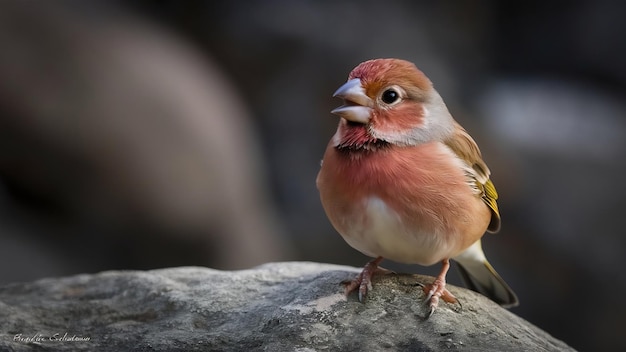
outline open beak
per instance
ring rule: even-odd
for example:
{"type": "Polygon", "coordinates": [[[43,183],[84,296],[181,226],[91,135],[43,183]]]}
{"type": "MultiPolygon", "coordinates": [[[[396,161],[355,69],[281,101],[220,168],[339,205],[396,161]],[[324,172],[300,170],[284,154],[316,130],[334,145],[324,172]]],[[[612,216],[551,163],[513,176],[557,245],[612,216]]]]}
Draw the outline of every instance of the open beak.
{"type": "Polygon", "coordinates": [[[373,105],[372,99],[367,96],[363,87],[362,87],[360,79],[356,78],[347,82],[334,92],[333,97],[338,97],[344,99],[344,105],[334,109],[330,112],[348,120],[354,122],[365,124],[369,122],[373,105]]]}

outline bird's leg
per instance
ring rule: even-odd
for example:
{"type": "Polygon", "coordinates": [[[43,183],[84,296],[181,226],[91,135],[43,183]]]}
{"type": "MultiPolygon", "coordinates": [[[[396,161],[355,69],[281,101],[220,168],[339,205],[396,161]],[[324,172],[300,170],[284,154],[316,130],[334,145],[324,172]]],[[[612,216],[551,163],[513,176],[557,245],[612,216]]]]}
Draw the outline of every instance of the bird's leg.
{"type": "Polygon", "coordinates": [[[345,294],[348,295],[352,292],[358,289],[358,297],[360,302],[364,301],[367,295],[368,291],[372,289],[371,279],[374,274],[380,272],[386,272],[389,270],[378,268],[379,263],[383,260],[383,257],[378,257],[373,260],[367,263],[364,267],[362,271],[356,278],[351,281],[344,282],[345,286],[345,294]]]}
{"type": "Polygon", "coordinates": [[[444,259],[442,263],[442,268],[439,274],[436,278],[432,284],[426,285],[423,286],[423,290],[426,295],[426,299],[429,303],[430,309],[429,317],[433,314],[438,305],[440,298],[449,303],[457,303],[457,299],[445,288],[446,283],[445,279],[448,271],[450,267],[449,259],[444,259]]]}

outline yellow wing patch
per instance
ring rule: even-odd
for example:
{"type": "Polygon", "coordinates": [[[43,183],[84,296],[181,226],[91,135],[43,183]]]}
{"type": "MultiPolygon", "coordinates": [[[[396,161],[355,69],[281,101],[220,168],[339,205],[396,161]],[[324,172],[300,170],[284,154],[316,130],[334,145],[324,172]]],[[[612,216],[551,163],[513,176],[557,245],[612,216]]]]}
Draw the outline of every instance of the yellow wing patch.
{"type": "Polygon", "coordinates": [[[487,230],[490,232],[498,232],[500,228],[501,222],[500,216],[497,203],[498,195],[494,185],[492,181],[489,178],[486,183],[483,185],[476,181],[477,185],[481,191],[481,198],[490,209],[492,213],[491,220],[487,230]]]}

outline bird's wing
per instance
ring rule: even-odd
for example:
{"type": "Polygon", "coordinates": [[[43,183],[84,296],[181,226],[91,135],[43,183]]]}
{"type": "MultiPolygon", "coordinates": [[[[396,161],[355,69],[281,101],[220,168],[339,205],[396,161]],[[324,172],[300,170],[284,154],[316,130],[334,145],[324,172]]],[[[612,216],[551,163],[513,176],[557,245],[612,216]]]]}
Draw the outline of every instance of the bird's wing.
{"type": "Polygon", "coordinates": [[[457,156],[463,160],[470,166],[474,172],[469,176],[473,185],[477,188],[482,199],[490,209],[492,213],[491,221],[488,227],[488,232],[497,232],[500,228],[501,221],[497,203],[498,195],[493,182],[489,179],[490,171],[482,158],[481,153],[477,145],[470,135],[459,124],[455,122],[455,131],[451,137],[444,141],[444,142],[457,156]]]}

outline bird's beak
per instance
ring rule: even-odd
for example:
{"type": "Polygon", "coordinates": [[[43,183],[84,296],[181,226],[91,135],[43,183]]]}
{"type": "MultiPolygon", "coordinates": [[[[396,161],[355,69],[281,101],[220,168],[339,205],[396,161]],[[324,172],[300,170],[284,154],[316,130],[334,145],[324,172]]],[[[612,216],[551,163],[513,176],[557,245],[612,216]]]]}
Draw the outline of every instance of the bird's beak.
{"type": "Polygon", "coordinates": [[[354,122],[366,124],[369,122],[373,105],[372,99],[367,96],[359,78],[355,78],[347,82],[334,92],[333,97],[339,97],[345,100],[343,105],[331,111],[331,113],[335,114],[347,120],[354,122]]]}

